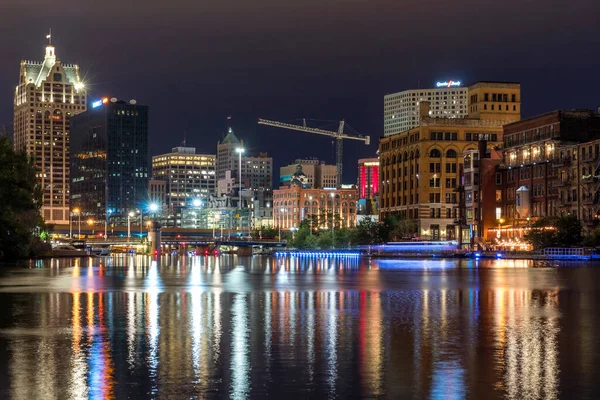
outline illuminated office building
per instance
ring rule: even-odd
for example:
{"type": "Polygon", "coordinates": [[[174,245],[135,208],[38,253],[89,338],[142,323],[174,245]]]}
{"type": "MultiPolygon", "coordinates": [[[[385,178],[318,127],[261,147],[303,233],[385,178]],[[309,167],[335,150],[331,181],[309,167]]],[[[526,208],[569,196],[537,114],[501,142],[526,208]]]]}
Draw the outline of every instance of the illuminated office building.
{"type": "Polygon", "coordinates": [[[174,147],[171,153],[154,156],[152,158],[152,173],[153,179],[162,180],[166,182],[166,204],[168,208],[172,210],[183,207],[192,205],[195,200],[205,200],[212,196],[216,195],[216,187],[215,154],[196,154],[196,149],[192,147],[174,147]]]}
{"type": "Polygon", "coordinates": [[[419,125],[419,103],[427,100],[430,104],[429,116],[436,118],[462,118],[466,116],[468,112],[467,106],[469,89],[466,87],[462,87],[461,81],[445,81],[434,84],[435,88],[406,90],[401,92],[384,95],[384,137],[403,132],[419,125]]]}
{"type": "Polygon", "coordinates": [[[72,119],[71,154],[71,179],[72,207],[80,208],[82,216],[99,221],[107,218],[116,223],[123,223],[130,212],[137,210],[146,210],[148,202],[148,107],[136,104],[135,99],[128,102],[105,98],[92,102],[92,108],[72,119]]]}
{"type": "Polygon", "coordinates": [[[37,179],[42,189],[42,215],[47,223],[64,224],[69,223],[69,205],[70,197],[69,188],[70,172],[69,149],[70,124],[72,116],[86,111],[86,91],[79,74],[79,66],[71,64],[63,64],[57,56],[53,44],[46,45],[44,61],[34,61],[22,60],[20,66],[20,78],[15,90],[14,101],[14,147],[16,151],[26,153],[33,161],[37,170],[37,179]]]}

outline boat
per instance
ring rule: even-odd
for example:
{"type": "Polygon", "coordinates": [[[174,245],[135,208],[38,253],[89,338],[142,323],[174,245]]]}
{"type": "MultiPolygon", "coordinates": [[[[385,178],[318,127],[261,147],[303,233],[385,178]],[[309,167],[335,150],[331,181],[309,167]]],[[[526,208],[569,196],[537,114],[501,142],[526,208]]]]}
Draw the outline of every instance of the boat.
{"type": "Polygon", "coordinates": [[[110,247],[106,245],[107,246],[91,247],[89,250],[90,255],[98,256],[100,257],[109,256],[111,253],[110,247]]]}
{"type": "Polygon", "coordinates": [[[53,257],[85,257],[89,256],[88,252],[82,249],[78,249],[71,245],[58,245],[53,247],[51,255],[53,257]]]}

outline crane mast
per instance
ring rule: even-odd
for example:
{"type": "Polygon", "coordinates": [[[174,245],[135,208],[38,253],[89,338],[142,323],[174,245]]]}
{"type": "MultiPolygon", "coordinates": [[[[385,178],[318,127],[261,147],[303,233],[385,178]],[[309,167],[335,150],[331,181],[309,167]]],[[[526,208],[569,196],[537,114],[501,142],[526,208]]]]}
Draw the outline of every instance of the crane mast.
{"type": "Polygon", "coordinates": [[[336,139],[336,176],[338,188],[342,183],[343,157],[343,140],[347,139],[363,141],[366,145],[370,145],[370,136],[359,137],[346,134],[344,132],[345,121],[343,120],[339,122],[339,126],[337,131],[330,131],[317,128],[308,127],[306,124],[306,119],[303,119],[303,125],[298,125],[263,119],[259,119],[258,124],[276,127],[286,129],[317,134],[332,137],[336,139]]]}

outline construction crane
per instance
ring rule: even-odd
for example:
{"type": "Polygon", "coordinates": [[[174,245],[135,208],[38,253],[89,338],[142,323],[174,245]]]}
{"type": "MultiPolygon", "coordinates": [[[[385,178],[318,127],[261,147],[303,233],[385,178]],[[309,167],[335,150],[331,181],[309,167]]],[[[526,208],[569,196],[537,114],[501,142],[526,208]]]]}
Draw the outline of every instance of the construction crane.
{"type": "Polygon", "coordinates": [[[314,128],[306,126],[306,119],[303,119],[303,125],[298,125],[276,121],[268,120],[259,118],[258,123],[259,124],[281,128],[292,130],[317,134],[328,136],[336,139],[336,175],[338,188],[342,183],[343,155],[343,140],[347,139],[363,141],[366,145],[370,145],[370,136],[352,136],[344,133],[345,121],[339,121],[339,126],[337,131],[331,131],[318,128],[314,128]]]}

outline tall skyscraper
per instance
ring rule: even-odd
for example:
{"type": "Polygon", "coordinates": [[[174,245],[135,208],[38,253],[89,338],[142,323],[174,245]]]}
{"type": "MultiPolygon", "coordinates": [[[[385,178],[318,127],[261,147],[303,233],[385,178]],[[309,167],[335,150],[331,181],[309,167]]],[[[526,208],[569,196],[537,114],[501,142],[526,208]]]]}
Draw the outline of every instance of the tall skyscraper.
{"type": "Polygon", "coordinates": [[[154,156],[152,158],[152,178],[166,181],[166,203],[171,209],[180,208],[191,205],[194,200],[207,199],[212,196],[216,195],[215,154],[196,154],[196,149],[192,147],[174,147],[171,153],[154,156]]]}
{"type": "Polygon", "coordinates": [[[72,197],[72,207],[80,208],[83,217],[98,220],[108,219],[116,223],[124,223],[128,213],[137,210],[146,211],[148,200],[148,107],[136,104],[135,99],[128,102],[104,98],[94,102],[88,111],[73,118],[71,123],[72,133],[71,141],[72,179],[71,189],[72,197]]]}
{"type": "Polygon", "coordinates": [[[427,100],[430,104],[430,116],[434,118],[462,118],[467,115],[468,93],[469,89],[461,86],[461,81],[446,81],[435,83],[436,88],[407,90],[401,92],[389,94],[384,96],[384,137],[403,132],[419,125],[419,102],[427,100]]]}
{"type": "Polygon", "coordinates": [[[37,178],[43,190],[42,215],[47,223],[65,224],[69,222],[69,207],[70,195],[69,191],[70,171],[69,148],[70,124],[72,117],[86,110],[86,91],[79,74],[79,66],[71,64],[63,64],[57,56],[53,45],[47,44],[44,58],[42,62],[21,60],[19,83],[16,87],[14,98],[14,146],[16,151],[25,152],[33,161],[38,170],[37,178]]]}

